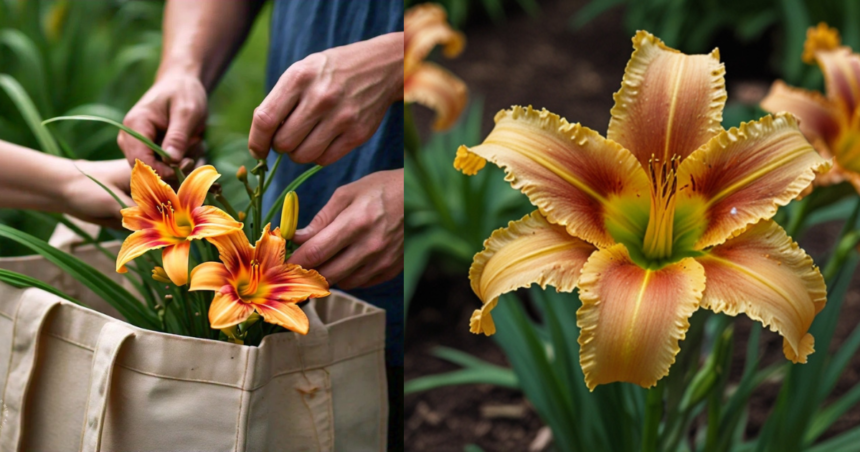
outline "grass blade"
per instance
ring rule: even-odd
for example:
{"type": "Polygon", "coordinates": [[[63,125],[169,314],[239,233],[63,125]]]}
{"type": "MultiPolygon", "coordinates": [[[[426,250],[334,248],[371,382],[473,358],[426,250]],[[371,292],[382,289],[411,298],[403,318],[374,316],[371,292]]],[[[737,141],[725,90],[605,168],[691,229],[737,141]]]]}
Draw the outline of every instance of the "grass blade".
{"type": "Polygon", "coordinates": [[[128,205],[125,204],[120,197],[116,195],[112,190],[95,178],[85,173],[76,166],[77,169],[88,178],[94,182],[98,185],[104,190],[112,196],[123,209],[128,208],[128,205]]]}
{"type": "Polygon", "coordinates": [[[22,86],[12,77],[6,74],[0,74],[0,86],[8,95],[19,110],[25,120],[38,141],[43,151],[51,155],[60,156],[64,154],[50,133],[41,121],[41,116],[30,98],[22,86]]]}
{"type": "Polygon", "coordinates": [[[49,119],[42,122],[43,125],[54,122],[71,120],[74,121],[93,121],[106,123],[114,126],[122,130],[142,142],[160,156],[167,161],[171,160],[170,156],[159,146],[152,141],[150,139],[118,122],[108,118],[90,115],[74,115],[72,116],[60,116],[49,119]]]}
{"type": "Polygon", "coordinates": [[[41,281],[19,273],[0,268],[0,281],[18,288],[33,287],[37,288],[58,296],[76,304],[83,306],[86,306],[84,304],[59,290],[41,281]]]}
{"type": "Polygon", "coordinates": [[[262,222],[262,225],[269,223],[276,212],[280,210],[287,193],[294,191],[306,180],[315,174],[324,167],[316,164],[315,166],[307,170],[295,179],[285,188],[277,199],[273,204],[265,218],[262,222]]]}
{"type": "Polygon", "coordinates": [[[121,286],[89,265],[77,258],[54,248],[44,241],[5,225],[0,225],[0,236],[14,241],[41,255],[87,287],[111,305],[133,325],[158,331],[159,325],[157,317],[153,312],[147,310],[134,296],[121,286]]]}

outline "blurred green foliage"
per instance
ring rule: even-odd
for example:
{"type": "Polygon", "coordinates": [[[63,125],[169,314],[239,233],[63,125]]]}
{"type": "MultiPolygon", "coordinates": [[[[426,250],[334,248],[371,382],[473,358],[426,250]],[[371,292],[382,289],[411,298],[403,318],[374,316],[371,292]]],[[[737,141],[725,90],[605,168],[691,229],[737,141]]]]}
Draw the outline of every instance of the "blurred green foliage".
{"type": "MultiPolygon", "coordinates": [[[[125,114],[151,85],[160,57],[163,1],[123,0],[88,1],[55,0],[0,0],[0,92],[0,139],[65,157],[98,160],[121,158],[122,154],[116,143],[116,129],[96,123],[62,123],[45,128],[40,121],[55,116],[88,114],[102,116],[121,121],[125,114]]],[[[209,159],[225,177],[220,180],[230,201],[244,200],[240,184],[233,176],[240,165],[250,165],[253,160],[247,151],[247,136],[253,110],[264,97],[264,81],[270,11],[268,7],[263,10],[244,47],[210,99],[210,117],[206,140],[209,159]]],[[[44,239],[53,231],[55,224],[10,210],[2,210],[0,221],[44,239]]],[[[0,241],[0,255],[26,254],[27,250],[7,241],[0,241]]]]}
{"type": "Polygon", "coordinates": [[[687,53],[700,53],[710,50],[718,33],[729,31],[741,44],[767,38],[768,30],[774,30],[775,50],[771,63],[780,75],[791,84],[815,88],[821,82],[819,73],[803,63],[801,57],[807,28],[822,21],[840,30],[845,44],[860,49],[860,3],[855,0],[762,0],[758,1],[738,0],[592,0],[571,19],[571,25],[575,28],[580,28],[610,9],[624,6],[624,25],[630,35],[641,29],[647,30],[664,40],[667,45],[687,53]]]}
{"type": "MultiPolygon", "coordinates": [[[[443,6],[446,10],[449,16],[449,20],[454,27],[459,28],[463,27],[468,18],[478,13],[485,14],[496,24],[500,25],[504,23],[506,18],[505,8],[514,3],[516,4],[531,16],[535,16],[539,14],[540,8],[536,0],[429,0],[433,3],[437,3],[443,6]]],[[[406,0],[405,3],[407,8],[414,5],[427,2],[427,0],[406,0]]]]}

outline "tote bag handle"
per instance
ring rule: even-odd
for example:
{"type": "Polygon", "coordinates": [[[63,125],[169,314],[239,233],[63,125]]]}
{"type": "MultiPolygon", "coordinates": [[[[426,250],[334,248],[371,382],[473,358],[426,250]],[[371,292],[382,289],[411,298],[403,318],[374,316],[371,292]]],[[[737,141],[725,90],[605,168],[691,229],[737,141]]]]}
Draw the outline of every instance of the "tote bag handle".
{"type": "Polygon", "coordinates": [[[10,361],[5,387],[3,391],[3,404],[0,408],[0,452],[11,452],[20,450],[21,432],[23,420],[23,408],[36,365],[36,353],[38,349],[38,342],[46,320],[53,309],[61,303],[59,297],[49,296],[39,289],[31,288],[23,292],[13,320],[13,331],[10,361]]]}
{"type": "Polygon", "coordinates": [[[129,339],[134,337],[134,331],[121,322],[108,322],[102,329],[93,356],[93,365],[90,380],[90,385],[85,414],[85,422],[80,451],[85,452],[96,452],[100,450],[102,436],[110,391],[110,387],[117,358],[122,347],[129,339]]]}

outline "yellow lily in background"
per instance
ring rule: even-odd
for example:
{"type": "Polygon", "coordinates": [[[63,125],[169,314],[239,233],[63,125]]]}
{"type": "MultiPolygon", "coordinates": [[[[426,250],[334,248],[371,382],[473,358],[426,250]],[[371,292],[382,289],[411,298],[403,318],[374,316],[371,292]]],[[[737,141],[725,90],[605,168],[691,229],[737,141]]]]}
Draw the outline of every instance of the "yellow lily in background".
{"type": "Polygon", "coordinates": [[[800,118],[800,128],[819,153],[826,158],[834,158],[835,164],[831,171],[817,178],[815,182],[820,185],[829,185],[847,180],[860,192],[860,112],[857,108],[860,104],[860,55],[853,53],[850,48],[842,46],[838,31],[821,22],[817,27],[810,27],[807,32],[807,39],[804,46],[803,61],[810,64],[817,61],[825,77],[826,97],[817,92],[791,87],[780,80],[774,82],[768,95],[761,103],[762,108],[771,112],[787,111],[800,118]]]}
{"type": "Polygon", "coordinates": [[[511,185],[525,194],[539,210],[494,232],[475,257],[469,273],[473,290],[485,304],[472,315],[471,332],[489,335],[496,332],[491,313],[501,294],[536,283],[569,293],[578,287],[582,306],[578,311],[580,359],[588,388],[621,380],[649,387],[667,374],[689,326],[688,318],[700,307],[733,315],[744,313],[783,335],[785,356],[794,362],[805,362],[814,345],[808,328],[827,300],[824,280],[812,261],[770,217],[811,183],[815,171],[826,171],[830,166],[804,138],[790,114],[768,116],[726,131],[720,126],[726,96],[724,70],[716,50],[708,55],[684,55],[648,33],[639,31],[633,39],[634,51],[615,99],[607,139],[580,124],[572,124],[550,112],[517,107],[497,113],[493,130],[480,146],[459,148],[454,167],[476,172],[486,159],[504,168],[511,185]]]}
{"type": "Polygon", "coordinates": [[[196,168],[183,182],[177,193],[167,184],[161,180],[154,170],[138,159],[132,171],[131,184],[131,196],[137,206],[125,208],[121,211],[124,227],[135,232],[126,238],[117,256],[116,269],[119,273],[127,272],[125,264],[151,250],[164,248],[162,254],[164,271],[173,283],[181,286],[188,282],[188,262],[191,240],[214,237],[242,229],[243,225],[218,208],[203,205],[209,188],[220,176],[212,165],[196,168]]]}
{"type": "Polygon", "coordinates": [[[226,329],[245,321],[256,311],[266,322],[278,325],[301,334],[308,334],[309,322],[305,314],[296,304],[309,298],[324,297],[330,295],[328,283],[316,270],[306,270],[297,265],[285,263],[285,240],[281,237],[278,227],[272,232],[267,224],[259,241],[252,247],[242,230],[207,239],[219,250],[221,262],[207,262],[199,265],[192,270],[189,291],[207,290],[216,292],[209,311],[209,321],[213,329],[226,329]]]}
{"type": "Polygon", "coordinates": [[[404,101],[408,103],[417,102],[436,111],[436,119],[433,126],[434,130],[444,130],[449,128],[456,122],[467,102],[467,90],[465,84],[458,78],[438,65],[423,60],[436,45],[444,45],[443,52],[446,57],[453,58],[461,52],[466,41],[463,34],[452,29],[448,23],[445,11],[437,4],[424,3],[410,8],[405,12],[404,25],[405,52],[404,57],[404,101]]]}

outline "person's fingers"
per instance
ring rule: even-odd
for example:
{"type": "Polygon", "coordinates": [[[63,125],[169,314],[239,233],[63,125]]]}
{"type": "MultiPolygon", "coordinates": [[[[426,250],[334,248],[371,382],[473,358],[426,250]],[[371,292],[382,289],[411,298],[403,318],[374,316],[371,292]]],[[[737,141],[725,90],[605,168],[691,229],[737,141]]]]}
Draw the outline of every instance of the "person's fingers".
{"type": "Polygon", "coordinates": [[[273,138],[284,120],[297,105],[302,88],[307,82],[307,75],[291,67],[284,72],[276,84],[260,105],[254,111],[251,128],[249,135],[249,149],[256,160],[266,158],[272,145],[273,138]]]}
{"type": "MultiPolygon", "coordinates": [[[[375,267],[372,263],[366,264],[366,262],[372,262],[374,256],[368,255],[364,249],[359,245],[352,245],[345,249],[333,258],[327,261],[316,269],[326,278],[330,285],[338,284],[342,281],[348,278],[354,279],[359,278],[362,283],[372,276],[374,269],[368,267],[375,267]]],[[[346,288],[355,287],[351,286],[346,288]]]]}
{"type": "Polygon", "coordinates": [[[338,160],[356,147],[359,144],[347,134],[344,133],[337,136],[327,147],[322,154],[318,156],[314,162],[319,165],[324,166],[330,165],[338,160]]]}
{"type": "Polygon", "coordinates": [[[361,284],[359,284],[355,287],[371,287],[388,281],[394,278],[403,271],[403,267],[404,261],[401,253],[397,264],[388,268],[381,273],[374,276],[367,281],[361,284]]]}
{"type": "MultiPolygon", "coordinates": [[[[125,155],[130,166],[133,167],[136,160],[140,160],[153,168],[158,174],[163,175],[172,174],[168,165],[157,159],[153,151],[148,147],[135,138],[121,131],[118,136],[118,144],[125,155]]],[[[137,113],[133,113],[126,116],[123,124],[151,140],[156,140],[158,132],[158,124],[146,118],[141,114],[137,113]]]]}
{"type": "MultiPolygon", "coordinates": [[[[334,128],[334,122],[324,119],[313,128],[307,136],[303,139],[289,156],[291,160],[297,163],[308,163],[313,162],[319,158],[334,141],[340,136],[340,132],[334,128]]],[[[286,122],[279,131],[279,135],[286,125],[286,122]]],[[[277,134],[275,140],[278,141],[277,134]]]]}
{"type": "Polygon", "coordinates": [[[339,288],[343,290],[350,290],[361,285],[370,279],[374,274],[375,265],[367,264],[357,268],[350,273],[345,275],[337,280],[336,282],[339,288]]]}
{"type": "Polygon", "coordinates": [[[353,199],[350,193],[349,184],[336,189],[331,198],[306,227],[296,231],[293,240],[297,244],[301,245],[316,235],[330,224],[349,206],[353,199]]]}
{"type": "Polygon", "coordinates": [[[304,243],[293,253],[287,262],[299,265],[305,268],[318,268],[351,244],[359,231],[352,226],[354,218],[347,211],[339,216],[326,227],[304,243]]]}
{"type": "Polygon", "coordinates": [[[271,146],[277,153],[284,153],[288,155],[290,159],[297,163],[309,163],[312,159],[302,162],[295,159],[294,151],[299,147],[311,133],[314,130],[322,125],[321,121],[322,117],[307,98],[303,98],[299,104],[295,109],[286,119],[276,132],[272,140],[271,146]]]}
{"type": "Polygon", "coordinates": [[[206,122],[206,111],[205,107],[193,101],[179,99],[172,103],[170,107],[168,127],[163,141],[162,146],[170,156],[174,163],[180,162],[189,148],[201,124],[206,122]]]}

